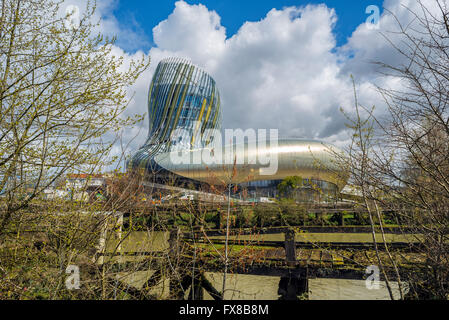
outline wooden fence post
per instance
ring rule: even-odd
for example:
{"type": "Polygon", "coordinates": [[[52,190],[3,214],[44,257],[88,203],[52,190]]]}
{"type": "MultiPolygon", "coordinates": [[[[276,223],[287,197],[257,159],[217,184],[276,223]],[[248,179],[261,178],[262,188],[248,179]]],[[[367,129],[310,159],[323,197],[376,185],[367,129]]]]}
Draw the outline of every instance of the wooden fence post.
{"type": "Polygon", "coordinates": [[[294,230],[290,229],[289,229],[285,231],[285,248],[287,265],[290,267],[295,267],[296,265],[296,251],[295,234],[294,230]]]}
{"type": "Polygon", "coordinates": [[[179,255],[179,242],[181,235],[181,233],[179,227],[177,227],[177,228],[170,231],[169,242],[169,255],[171,259],[177,259],[179,255]]]}
{"type": "Polygon", "coordinates": [[[340,212],[336,214],[337,219],[338,223],[339,226],[343,226],[345,225],[344,220],[344,213],[342,212],[340,212]]]}
{"type": "Polygon", "coordinates": [[[169,278],[169,282],[170,298],[178,300],[184,298],[183,289],[187,284],[188,280],[182,274],[178,274],[179,270],[178,265],[180,252],[179,248],[181,233],[179,227],[178,227],[170,231],[169,242],[169,249],[168,258],[173,269],[171,270],[169,278]]]}

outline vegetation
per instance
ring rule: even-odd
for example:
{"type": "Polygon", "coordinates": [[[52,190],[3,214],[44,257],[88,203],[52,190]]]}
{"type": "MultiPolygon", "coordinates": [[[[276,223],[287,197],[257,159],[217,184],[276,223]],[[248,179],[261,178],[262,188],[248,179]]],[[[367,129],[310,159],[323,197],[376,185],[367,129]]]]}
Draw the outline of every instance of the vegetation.
{"type": "MultiPolygon", "coordinates": [[[[114,40],[94,34],[96,24],[91,20],[96,7],[89,2],[78,24],[67,23],[72,14],[60,16],[60,6],[52,0],[2,0],[0,24],[0,299],[200,299],[204,288],[214,299],[222,299],[230,290],[225,277],[234,270],[245,268],[255,262],[284,263],[286,248],[263,246],[256,236],[274,226],[305,233],[307,226],[366,226],[369,230],[374,250],[332,252],[312,236],[303,235],[313,249],[302,250],[301,263],[310,266],[329,264],[339,267],[343,261],[360,270],[371,264],[378,265],[393,300],[393,282],[399,283],[400,299],[447,299],[449,294],[449,215],[449,114],[448,103],[449,28],[447,8],[440,3],[440,13],[431,15],[423,5],[422,14],[414,13],[418,29],[414,30],[398,25],[403,46],[392,44],[409,63],[404,66],[392,66],[379,62],[385,73],[399,77],[406,85],[404,91],[379,88],[387,106],[388,119],[376,119],[374,111],[359,104],[354,86],[355,105],[353,114],[346,114],[352,139],[345,155],[337,155],[341,166],[351,173],[350,183],[362,192],[347,206],[298,204],[296,194],[304,184],[302,177],[287,177],[278,187],[280,197],[276,203],[241,204],[232,202],[233,179],[237,174],[235,167],[229,180],[207,190],[219,194],[224,201],[212,204],[191,200],[164,202],[162,198],[171,192],[156,190],[143,182],[152,180],[151,174],[113,172],[103,176],[106,183],[93,192],[88,190],[88,179],[68,196],[47,198],[45,190],[67,191],[66,174],[81,173],[92,179],[116,158],[110,156],[111,146],[120,136],[119,128],[136,123],[141,117],[125,118],[121,116],[129,101],[126,90],[149,65],[147,58],[132,62],[129,67],[111,53],[114,40]],[[70,265],[80,267],[81,287],[71,291],[66,284],[70,265]],[[387,227],[395,233],[402,232],[401,239],[413,238],[405,249],[393,249],[387,227]],[[219,291],[206,278],[207,266],[213,266],[223,276],[219,291]],[[411,290],[408,296],[402,284],[405,276],[411,290]],[[234,246],[231,241],[240,237],[243,243],[234,246]],[[209,236],[207,231],[219,233],[218,237],[209,236]],[[217,239],[225,243],[214,244],[217,239]]],[[[280,243],[285,236],[280,233],[267,238],[280,243]]]]}
{"type": "MultiPolygon", "coordinates": [[[[0,21],[0,271],[0,298],[42,298],[46,299],[108,297],[106,290],[100,289],[101,295],[96,295],[100,287],[97,283],[85,286],[77,293],[67,291],[64,286],[65,272],[68,265],[76,263],[86,268],[86,274],[98,274],[98,269],[90,263],[88,258],[97,245],[102,227],[121,206],[124,199],[114,199],[104,207],[102,201],[89,204],[76,199],[45,201],[44,191],[57,186],[68,173],[98,173],[106,165],[113,163],[117,159],[109,156],[112,144],[120,137],[120,128],[136,123],[141,117],[126,118],[121,115],[130,101],[126,91],[149,65],[149,59],[143,58],[126,66],[121,58],[115,57],[112,51],[114,40],[95,33],[97,24],[93,19],[96,6],[89,1],[77,23],[70,23],[74,14],[61,15],[61,3],[50,0],[13,0],[1,2],[0,21]],[[110,215],[94,214],[109,209],[110,215]]],[[[105,285],[105,270],[98,278],[105,285]]]]}
{"type": "Polygon", "coordinates": [[[427,269],[418,274],[410,274],[411,279],[410,283],[414,297],[418,299],[447,299],[449,295],[449,286],[447,281],[449,274],[449,244],[448,240],[449,220],[448,212],[449,204],[449,164],[447,155],[449,154],[449,101],[447,92],[449,73],[447,66],[449,62],[449,28],[447,7],[443,1],[437,1],[438,13],[431,13],[429,8],[419,1],[420,12],[410,11],[414,18],[413,27],[400,25],[398,18],[398,39],[389,42],[406,61],[403,65],[389,65],[382,61],[378,62],[384,74],[398,78],[404,84],[403,89],[379,88],[387,107],[387,116],[381,119],[375,116],[374,109],[359,105],[356,93],[355,114],[348,116],[348,126],[353,132],[352,144],[347,149],[348,158],[342,159],[342,164],[351,172],[351,183],[361,191],[362,195],[363,208],[368,212],[379,265],[388,283],[388,277],[382,267],[387,262],[378,255],[378,248],[382,246],[388,254],[386,260],[396,267],[396,280],[400,282],[400,276],[396,262],[384,240],[380,243],[376,243],[374,223],[380,223],[380,232],[383,237],[383,221],[393,222],[410,232],[422,235],[419,239],[422,254],[426,256],[427,269]],[[384,211],[395,212],[385,218],[384,211]]]}
{"type": "Polygon", "coordinates": [[[293,177],[288,177],[283,180],[278,186],[277,188],[280,195],[280,197],[288,198],[291,199],[295,198],[295,191],[300,188],[303,184],[303,181],[301,177],[295,176],[291,176],[293,177]]]}

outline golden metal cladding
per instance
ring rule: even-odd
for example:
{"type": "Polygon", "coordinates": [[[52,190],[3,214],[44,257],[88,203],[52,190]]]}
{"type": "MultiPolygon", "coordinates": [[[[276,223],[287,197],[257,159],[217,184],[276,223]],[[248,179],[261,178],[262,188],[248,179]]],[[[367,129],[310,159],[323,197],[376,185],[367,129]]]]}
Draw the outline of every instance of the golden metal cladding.
{"type": "Polygon", "coordinates": [[[314,179],[333,183],[341,190],[347,182],[348,174],[342,170],[338,160],[342,155],[341,150],[329,144],[318,141],[295,139],[279,139],[277,144],[270,145],[269,142],[260,144],[244,142],[244,144],[230,145],[222,147],[220,158],[220,150],[210,148],[188,151],[174,151],[161,154],[155,157],[156,162],[165,169],[184,177],[216,185],[223,184],[270,180],[281,180],[290,176],[299,176],[304,179],[314,179]],[[185,158],[182,164],[179,160],[183,152],[185,158]],[[209,161],[215,157],[215,162],[209,161]]]}

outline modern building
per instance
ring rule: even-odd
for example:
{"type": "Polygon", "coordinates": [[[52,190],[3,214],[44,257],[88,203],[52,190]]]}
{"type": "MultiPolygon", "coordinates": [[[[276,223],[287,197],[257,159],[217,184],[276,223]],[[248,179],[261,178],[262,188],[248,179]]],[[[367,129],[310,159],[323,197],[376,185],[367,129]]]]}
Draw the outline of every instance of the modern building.
{"type": "MultiPolygon", "coordinates": [[[[150,87],[148,104],[149,124],[149,134],[146,142],[131,159],[128,163],[128,169],[143,169],[159,183],[170,177],[177,177],[181,184],[188,183],[195,185],[206,184],[210,185],[237,184],[248,189],[252,196],[265,197],[276,197],[276,186],[286,177],[299,176],[304,180],[302,191],[323,194],[333,197],[346,185],[347,176],[336,163],[340,151],[333,146],[319,141],[290,138],[275,139],[263,137],[253,140],[248,137],[228,145],[222,145],[221,130],[221,114],[220,95],[214,79],[203,70],[185,59],[170,58],[159,62],[150,87]]],[[[310,200],[317,200],[316,196],[305,196],[310,200]]]]}
{"type": "Polygon", "coordinates": [[[221,121],[220,96],[214,79],[203,70],[184,59],[176,58],[170,58],[162,61],[157,66],[149,91],[148,107],[149,125],[149,134],[146,142],[132,158],[128,166],[134,168],[144,168],[152,173],[164,171],[154,159],[158,155],[171,151],[175,148],[184,148],[188,150],[192,150],[204,147],[204,141],[210,141],[210,137],[206,136],[211,129],[221,130],[221,121]],[[172,139],[173,134],[177,132],[181,133],[176,140],[172,139]]]}

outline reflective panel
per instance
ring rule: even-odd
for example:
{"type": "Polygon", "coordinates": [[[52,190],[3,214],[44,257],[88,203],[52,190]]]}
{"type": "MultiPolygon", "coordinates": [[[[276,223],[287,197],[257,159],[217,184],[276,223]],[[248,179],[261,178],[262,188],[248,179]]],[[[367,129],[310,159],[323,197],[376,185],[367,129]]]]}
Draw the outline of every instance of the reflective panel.
{"type": "Polygon", "coordinates": [[[191,149],[205,147],[205,141],[210,142],[210,129],[221,130],[221,124],[220,95],[213,78],[204,71],[187,60],[179,58],[170,58],[161,61],[157,67],[150,86],[148,104],[149,130],[147,141],[132,158],[128,166],[154,169],[157,165],[152,160],[158,154],[170,151],[176,148],[191,149]]]}
{"type": "Polygon", "coordinates": [[[253,181],[281,180],[291,176],[299,176],[304,179],[308,179],[331,182],[342,189],[346,183],[347,175],[338,165],[336,160],[341,152],[338,148],[323,142],[291,138],[278,140],[277,146],[271,146],[267,143],[254,144],[246,142],[241,146],[224,146],[221,151],[223,161],[215,163],[205,162],[204,153],[211,152],[217,153],[217,149],[206,148],[188,151],[186,159],[189,163],[178,163],[173,160],[180,157],[181,152],[175,151],[160,154],[155,158],[157,163],[167,170],[181,176],[211,184],[242,183],[253,181]],[[269,153],[270,163],[263,166],[258,160],[269,153]],[[270,166],[274,168],[273,172],[267,170],[270,166]],[[241,161],[231,161],[240,157],[241,161]],[[198,158],[201,162],[195,162],[198,158]],[[232,159],[226,163],[226,159],[232,159]],[[258,159],[255,163],[252,159],[258,159]]]}

